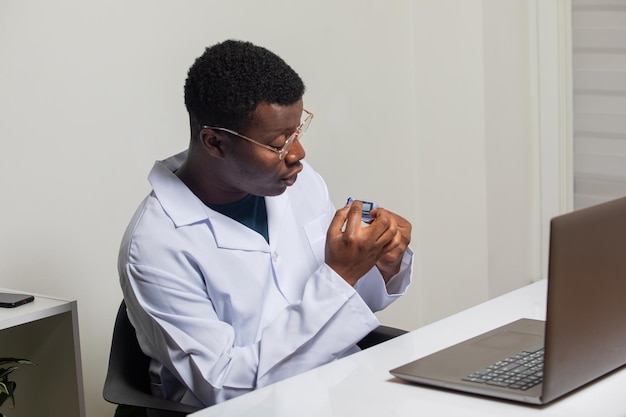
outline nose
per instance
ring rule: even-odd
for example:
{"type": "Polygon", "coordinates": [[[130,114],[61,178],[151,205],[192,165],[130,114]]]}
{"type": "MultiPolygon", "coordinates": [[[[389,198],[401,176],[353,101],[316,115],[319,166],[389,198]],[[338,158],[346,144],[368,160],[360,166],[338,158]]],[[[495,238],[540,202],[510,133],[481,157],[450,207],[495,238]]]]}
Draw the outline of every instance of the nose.
{"type": "Polygon", "coordinates": [[[288,151],[286,156],[285,154],[285,160],[289,163],[293,163],[301,160],[305,158],[306,153],[299,139],[297,137],[291,145],[288,151]]]}

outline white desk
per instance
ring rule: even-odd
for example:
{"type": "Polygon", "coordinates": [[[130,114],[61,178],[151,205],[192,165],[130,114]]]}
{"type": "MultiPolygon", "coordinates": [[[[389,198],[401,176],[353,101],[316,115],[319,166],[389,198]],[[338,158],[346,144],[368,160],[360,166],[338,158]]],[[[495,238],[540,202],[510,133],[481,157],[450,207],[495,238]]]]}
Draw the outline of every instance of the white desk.
{"type": "MultiPolygon", "coordinates": [[[[13,410],[9,399],[0,410],[10,417],[34,416],[85,417],[85,409],[78,326],[77,305],[75,301],[67,301],[36,295],[33,302],[13,308],[0,308],[0,357],[16,357],[29,359],[35,362],[37,366],[22,366],[10,376],[18,384],[15,392],[16,406],[13,410]]],[[[9,292],[17,291],[1,290],[9,292]]]]}
{"type": "Polygon", "coordinates": [[[193,413],[193,417],[227,416],[276,417],[336,417],[373,416],[379,417],[406,416],[487,416],[508,417],[532,415],[574,417],[607,416],[626,417],[626,369],[610,375],[561,400],[542,408],[436,390],[402,382],[389,374],[390,369],[431,353],[493,328],[523,317],[545,319],[546,280],[538,282],[392,340],[313,370],[206,409],[193,413]]]}

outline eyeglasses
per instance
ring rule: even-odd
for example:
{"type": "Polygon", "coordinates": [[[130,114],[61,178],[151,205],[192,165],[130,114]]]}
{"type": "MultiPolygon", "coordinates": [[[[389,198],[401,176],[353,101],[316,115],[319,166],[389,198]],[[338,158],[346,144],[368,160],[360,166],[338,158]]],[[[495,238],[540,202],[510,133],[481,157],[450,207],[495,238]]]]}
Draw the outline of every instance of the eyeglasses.
{"type": "Polygon", "coordinates": [[[276,147],[264,144],[243,135],[233,130],[225,128],[212,126],[202,126],[205,128],[222,131],[229,133],[262,147],[278,154],[280,160],[283,160],[287,154],[291,145],[296,139],[300,139],[306,131],[312,120],[314,115],[306,109],[303,109],[303,119],[292,135],[290,135],[281,147],[276,147]]]}

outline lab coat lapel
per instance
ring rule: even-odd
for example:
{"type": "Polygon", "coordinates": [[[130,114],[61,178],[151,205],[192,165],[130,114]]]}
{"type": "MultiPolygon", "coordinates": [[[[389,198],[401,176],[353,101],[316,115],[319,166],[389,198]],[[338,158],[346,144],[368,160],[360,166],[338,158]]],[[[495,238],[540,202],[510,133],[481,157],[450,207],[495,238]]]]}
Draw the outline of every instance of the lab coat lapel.
{"type": "Polygon", "coordinates": [[[218,246],[223,248],[249,250],[269,252],[271,247],[276,247],[285,213],[289,206],[289,199],[285,193],[274,197],[266,197],[266,205],[270,246],[261,235],[229,217],[208,208],[206,208],[208,217],[218,246]]]}
{"type": "Polygon", "coordinates": [[[254,251],[269,252],[270,248],[261,234],[234,220],[220,213],[214,211],[207,208],[207,216],[209,219],[210,226],[213,230],[217,246],[221,248],[228,249],[254,251]]]}
{"type": "Polygon", "coordinates": [[[285,216],[285,213],[290,204],[290,200],[286,192],[277,196],[269,197],[265,197],[268,221],[268,229],[270,244],[271,248],[276,248],[280,235],[281,226],[285,216]]]}
{"type": "Polygon", "coordinates": [[[291,210],[296,210],[289,196],[289,191],[278,196],[266,198],[266,204],[268,212],[268,224],[270,241],[271,259],[276,285],[283,296],[290,304],[297,301],[302,297],[303,286],[306,281],[302,276],[309,276],[310,270],[306,268],[308,264],[307,252],[302,247],[303,243],[302,236],[299,232],[297,223],[291,210]]]}

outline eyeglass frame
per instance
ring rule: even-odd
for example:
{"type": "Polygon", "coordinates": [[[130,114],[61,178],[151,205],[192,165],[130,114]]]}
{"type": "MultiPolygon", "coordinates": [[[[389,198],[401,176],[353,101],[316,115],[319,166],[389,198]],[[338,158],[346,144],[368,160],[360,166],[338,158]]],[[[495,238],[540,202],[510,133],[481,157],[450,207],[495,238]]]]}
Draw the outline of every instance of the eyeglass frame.
{"type": "Polygon", "coordinates": [[[269,150],[278,154],[280,160],[284,159],[288,152],[292,143],[297,139],[301,138],[308,128],[314,116],[313,113],[303,108],[303,113],[306,113],[306,117],[296,129],[293,134],[289,136],[281,147],[277,147],[264,144],[228,128],[204,125],[202,129],[208,129],[217,130],[229,133],[269,150]]]}

